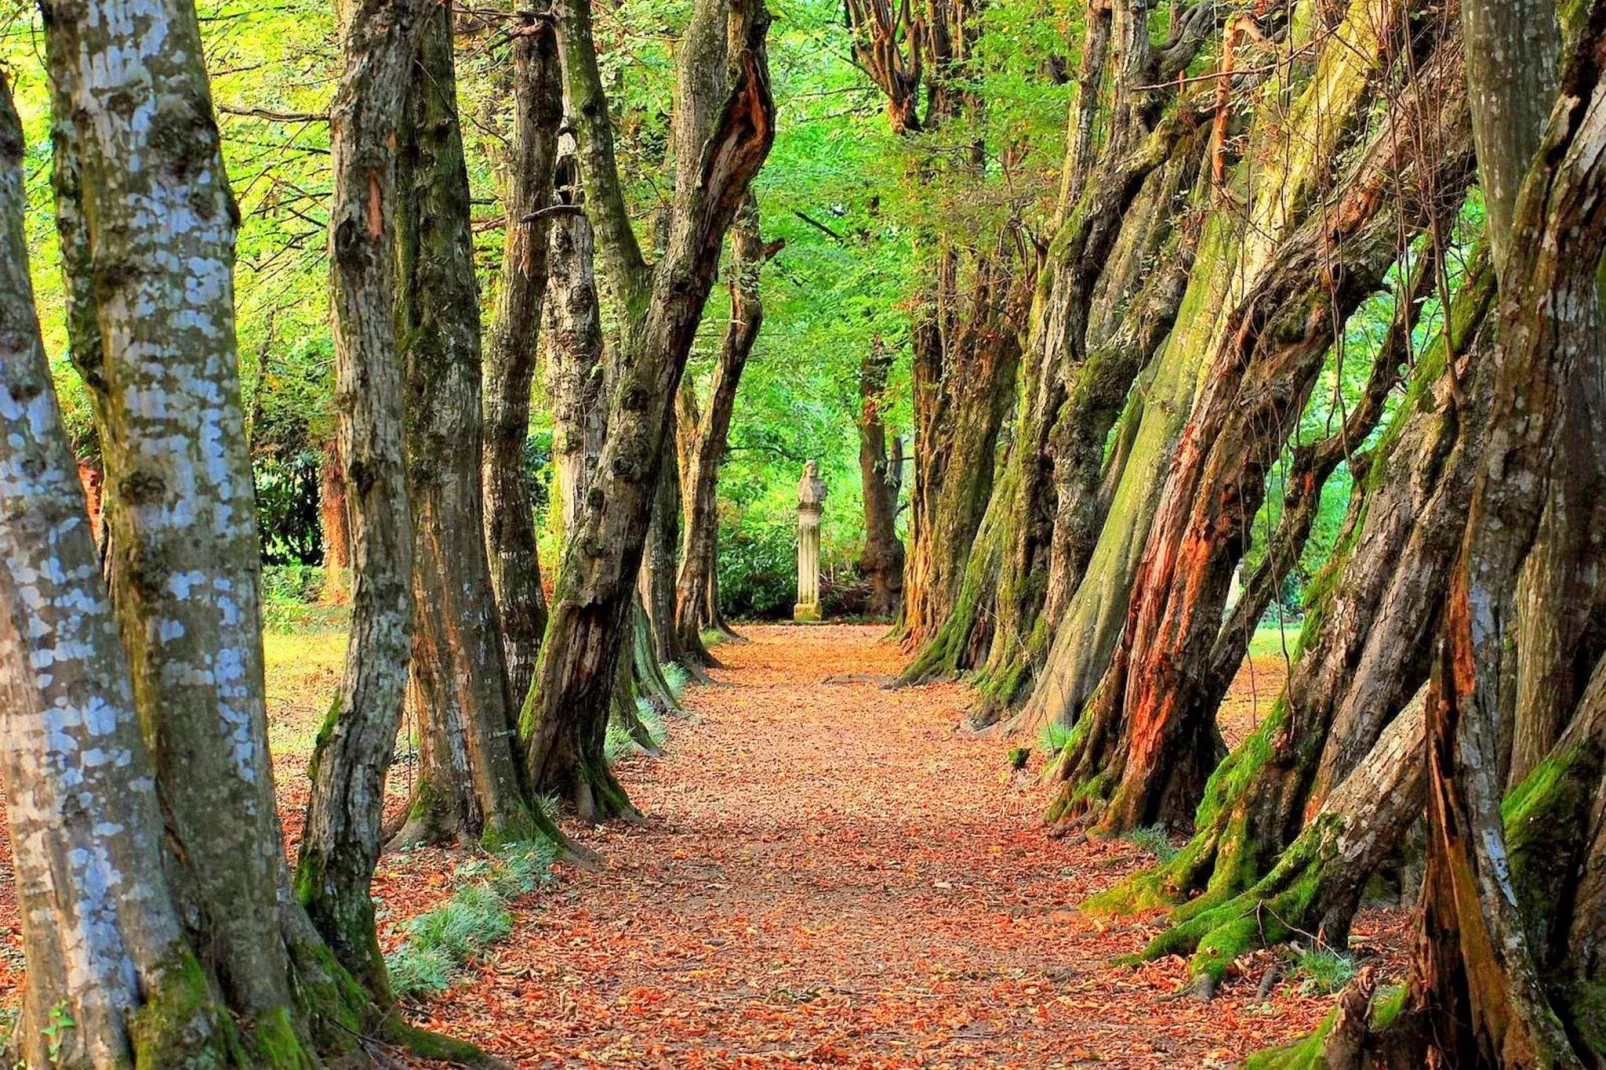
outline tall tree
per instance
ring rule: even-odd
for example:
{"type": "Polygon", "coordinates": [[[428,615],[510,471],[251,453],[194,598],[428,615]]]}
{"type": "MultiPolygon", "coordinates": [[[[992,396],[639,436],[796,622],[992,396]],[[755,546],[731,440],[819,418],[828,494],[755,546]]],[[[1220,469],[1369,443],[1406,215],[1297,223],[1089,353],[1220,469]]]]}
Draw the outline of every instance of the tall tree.
{"type": "Polygon", "coordinates": [[[699,411],[689,382],[682,381],[677,402],[677,439],[682,445],[680,478],[682,508],[680,564],[676,580],[675,625],[680,648],[708,665],[714,662],[701,640],[703,630],[723,626],[717,602],[718,474],[727,449],[728,434],[741,379],[763,322],[760,280],[761,267],[770,254],[763,246],[757,201],[749,192],[730,231],[727,275],[732,307],[705,402],[699,411]]]}
{"type": "Polygon", "coordinates": [[[658,264],[649,267],[637,242],[619,181],[608,108],[593,43],[589,5],[580,0],[565,0],[554,7],[568,99],[576,121],[582,182],[623,321],[618,379],[611,384],[598,478],[566,543],[534,687],[522,718],[530,780],[538,790],[555,792],[591,820],[629,812],[628,799],[603,759],[602,742],[621,653],[629,639],[636,583],[676,391],[713,280],[723,239],[774,139],[774,116],[764,44],[769,19],[761,2],[698,0],[680,49],[673,137],[677,172],[667,245],[658,264]]]}
{"type": "MultiPolygon", "coordinates": [[[[307,909],[291,896],[266,737],[255,513],[238,378],[233,301],[233,257],[237,213],[224,173],[195,10],[182,1],[165,5],[57,4],[45,12],[61,162],[73,179],[57,183],[68,271],[89,265],[98,351],[99,431],[107,467],[111,605],[128,659],[132,698],[150,753],[163,817],[167,854],[144,859],[147,866],[163,865],[199,971],[175,961],[171,984],[148,994],[162,1009],[126,1024],[150,1059],[262,1066],[316,1065],[319,1053],[350,1051],[368,1030],[413,1044],[422,1041],[394,1017],[373,935],[368,886],[377,845],[380,793],[400,698],[400,663],[378,658],[381,681],[393,681],[394,706],[337,707],[314,779],[315,808],[304,841],[321,859],[307,909]],[[213,1000],[229,1012],[209,1016],[217,1031],[200,1028],[213,1000]],[[378,722],[390,735],[353,738],[378,722]]],[[[369,60],[406,54],[419,8],[387,3],[350,22],[369,60]]],[[[359,171],[364,202],[382,214],[386,150],[359,171]]],[[[368,234],[369,212],[334,213],[338,263],[342,222],[368,234]]],[[[336,103],[337,130],[356,127],[348,94],[336,103]]],[[[347,458],[372,457],[371,441],[346,436],[347,458]]],[[[362,502],[354,533],[359,569],[367,552],[362,502]]],[[[388,298],[377,304],[388,324],[388,298]]]]}
{"type": "Polygon", "coordinates": [[[470,193],[457,107],[450,5],[439,5],[422,33],[400,130],[397,207],[397,345],[403,360],[409,493],[414,513],[412,583],[415,609],[410,689],[419,735],[420,771],[407,823],[395,837],[399,843],[522,839],[551,829],[523,787],[514,739],[516,705],[510,698],[484,533],[481,469],[482,422],[481,339],[470,217],[470,193]]]}
{"type": "Polygon", "coordinates": [[[859,377],[861,407],[858,422],[860,440],[859,461],[865,528],[865,541],[858,568],[871,579],[870,613],[874,616],[895,616],[901,608],[905,557],[904,547],[895,530],[903,463],[900,439],[895,439],[889,454],[883,411],[892,355],[877,339],[865,357],[859,377]]]}
{"type": "Polygon", "coordinates": [[[513,117],[511,142],[502,182],[506,231],[493,320],[486,343],[484,375],[485,450],[482,465],[486,543],[512,703],[521,704],[533,680],[535,662],[546,621],[530,482],[525,472],[525,452],[529,431],[531,394],[536,368],[536,346],[548,278],[549,210],[555,199],[554,174],[558,129],[562,114],[560,71],[553,31],[546,22],[521,14],[513,41],[513,117]]]}
{"type": "Polygon", "coordinates": [[[29,1066],[129,1066],[142,1056],[222,1053],[227,1017],[207,990],[202,969],[187,941],[163,865],[164,826],[150,785],[156,770],[140,729],[127,661],[100,573],[100,561],[37,323],[24,234],[23,133],[7,83],[0,83],[0,356],[0,602],[0,689],[9,823],[27,974],[12,1056],[29,1066]],[[50,1031],[71,1022],[52,1053],[50,1031]]]}

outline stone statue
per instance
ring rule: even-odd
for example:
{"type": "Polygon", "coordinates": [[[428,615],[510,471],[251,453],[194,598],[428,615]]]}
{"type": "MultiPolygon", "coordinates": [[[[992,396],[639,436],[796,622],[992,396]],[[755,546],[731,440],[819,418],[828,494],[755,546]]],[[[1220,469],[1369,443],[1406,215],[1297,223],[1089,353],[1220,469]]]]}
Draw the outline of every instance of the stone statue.
{"type": "Polygon", "coordinates": [[[799,541],[798,548],[798,593],[794,613],[794,621],[817,621],[821,619],[819,595],[820,524],[827,487],[819,477],[817,461],[807,461],[798,488],[799,541]]]}

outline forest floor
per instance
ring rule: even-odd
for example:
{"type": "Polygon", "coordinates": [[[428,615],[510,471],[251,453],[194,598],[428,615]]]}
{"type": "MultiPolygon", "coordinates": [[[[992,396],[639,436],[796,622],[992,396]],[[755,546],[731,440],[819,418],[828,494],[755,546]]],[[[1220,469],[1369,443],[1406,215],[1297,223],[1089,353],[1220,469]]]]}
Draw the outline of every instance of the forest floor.
{"type": "MultiPolygon", "coordinates": [[[[968,693],[957,683],[889,691],[881,686],[905,660],[876,626],[744,627],[749,642],[719,646],[715,684],[688,690],[688,715],[672,719],[664,758],[627,757],[619,771],[647,824],[570,830],[605,859],[597,872],[560,864],[552,883],[515,901],[512,932],[476,957],[449,991],[414,1008],[419,1023],[472,1040],[520,1066],[764,1067],[810,1065],[886,1067],[1232,1066],[1250,1052],[1307,1033],[1332,1004],[1285,964],[1266,999],[1258,991],[1276,951],[1248,957],[1212,1003],[1170,998],[1186,979],[1183,959],[1116,967],[1110,960],[1141,949],[1161,919],[1100,923],[1077,912],[1076,903],[1155,859],[1133,842],[1050,838],[1038,821],[1048,789],[1036,782],[1043,754],[1017,774],[1005,754],[1022,741],[974,737],[962,730],[968,693]]],[[[318,718],[338,680],[340,635],[315,631],[268,639],[270,708],[282,805],[293,842],[305,797],[304,764],[318,718]]],[[[375,880],[387,948],[403,938],[405,920],[448,899],[464,852],[425,850],[385,857],[375,880]]],[[[1222,713],[1224,733],[1234,742],[1268,711],[1285,663],[1273,644],[1259,642],[1222,713]]],[[[1406,911],[1370,908],[1356,921],[1354,945],[1398,972],[1406,940],[1406,911]]],[[[22,967],[6,845],[0,837],[0,997],[12,1006],[22,967]]],[[[395,776],[398,805],[405,788],[405,767],[395,776]]]]}

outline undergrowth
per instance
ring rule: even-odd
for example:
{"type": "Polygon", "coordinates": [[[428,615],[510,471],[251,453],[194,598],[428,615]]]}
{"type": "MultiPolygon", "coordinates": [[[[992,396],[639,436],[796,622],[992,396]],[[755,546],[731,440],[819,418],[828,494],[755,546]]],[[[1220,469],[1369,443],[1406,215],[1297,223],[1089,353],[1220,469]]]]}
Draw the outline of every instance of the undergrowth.
{"type": "Polygon", "coordinates": [[[1042,726],[1038,734],[1037,741],[1039,749],[1051,758],[1059,754],[1070,743],[1073,727],[1058,720],[1052,720],[1042,726]]]}
{"type": "Polygon", "coordinates": [[[1324,947],[1296,950],[1293,954],[1296,971],[1305,978],[1300,985],[1300,994],[1308,996],[1323,996],[1333,994],[1346,986],[1357,972],[1355,962],[1349,955],[1324,947]]]}
{"type": "Polygon", "coordinates": [[[458,971],[477,954],[510,935],[512,923],[510,902],[550,881],[555,849],[546,839],[514,845],[493,857],[472,859],[457,866],[453,879],[459,886],[447,902],[406,922],[406,939],[385,958],[393,989],[399,999],[446,992],[458,971]]]}
{"type": "MultiPolygon", "coordinates": [[[[604,754],[608,763],[612,764],[622,757],[634,753],[643,753],[642,749],[632,737],[628,728],[611,722],[607,728],[604,743],[604,754]]],[[[655,746],[662,747],[668,736],[667,726],[662,715],[654,704],[644,699],[636,699],[638,717],[647,730],[650,738],[655,746]]]]}
{"type": "Polygon", "coordinates": [[[1178,855],[1179,849],[1170,842],[1166,829],[1162,824],[1136,828],[1122,837],[1137,847],[1154,855],[1159,863],[1164,864],[1169,862],[1178,855]]]}

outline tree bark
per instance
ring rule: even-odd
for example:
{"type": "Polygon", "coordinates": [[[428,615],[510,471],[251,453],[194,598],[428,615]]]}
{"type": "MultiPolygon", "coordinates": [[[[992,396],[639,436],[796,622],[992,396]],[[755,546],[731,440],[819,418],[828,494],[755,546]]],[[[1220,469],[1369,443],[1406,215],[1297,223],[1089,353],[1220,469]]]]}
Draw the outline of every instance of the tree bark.
{"type": "MultiPolygon", "coordinates": [[[[1547,955],[1534,941],[1512,882],[1501,804],[1506,779],[1501,740],[1512,667],[1508,652],[1523,639],[1515,604],[1524,566],[1541,543],[1548,504],[1570,495],[1600,460],[1600,442],[1577,456],[1568,433],[1606,369],[1596,271],[1606,238],[1606,89],[1598,51],[1606,33],[1606,2],[1588,5],[1544,138],[1523,184],[1502,277],[1500,317],[1485,333],[1494,385],[1486,450],[1475,485],[1462,550],[1449,587],[1444,644],[1429,694],[1429,830],[1422,931],[1407,1007],[1423,1013],[1425,1055],[1459,1064],[1494,1063],[1505,1066],[1576,1065],[1583,1057],[1547,990],[1547,955]]],[[[1548,910],[1552,904],[1529,902],[1527,910],[1548,910]]]]}
{"type": "MultiPolygon", "coordinates": [[[[655,497],[643,563],[638,581],[648,633],[652,674],[658,675],[658,666],[691,661],[695,656],[682,642],[676,626],[677,576],[677,559],[681,542],[679,527],[682,510],[680,496],[679,463],[674,455],[660,465],[658,490],[655,497]]],[[[674,435],[665,435],[664,448],[678,454],[674,435]]]]}
{"type": "Polygon", "coordinates": [[[1113,481],[1105,516],[1087,566],[1067,602],[1033,694],[1010,727],[1033,730],[1046,722],[1075,723],[1113,655],[1127,614],[1129,596],[1173,453],[1202,384],[1202,362],[1219,347],[1229,314],[1253,291],[1281,244],[1305,221],[1314,194],[1329,180],[1333,155],[1353,134],[1370,103],[1381,61],[1399,44],[1400,4],[1395,0],[1354,0],[1334,26],[1296,21],[1278,51],[1314,47],[1316,57],[1307,79],[1270,78],[1263,85],[1243,157],[1255,166],[1241,166],[1221,204],[1203,223],[1193,270],[1172,331],[1123,418],[1130,425],[1117,430],[1118,478],[1113,481]]]}
{"type": "Polygon", "coordinates": [[[1188,822],[1216,763],[1213,694],[1201,684],[1209,677],[1210,655],[1223,617],[1230,581],[1248,543],[1249,527],[1263,500],[1266,476],[1301,414],[1335,335],[1417,236],[1453,214],[1471,177],[1472,143],[1462,84],[1459,32],[1440,42],[1419,69],[1418,82],[1394,104],[1390,121],[1376,136],[1333,200],[1284,244],[1252,293],[1233,314],[1208,365],[1210,375],[1181,441],[1148,537],[1118,650],[1084,716],[1091,719],[1063,761],[1062,818],[1091,810],[1104,833],[1117,833],[1156,822],[1180,827],[1188,822]],[[1389,194],[1396,184],[1424,192],[1420,200],[1398,204],[1389,194]]]}
{"type": "Polygon", "coordinates": [[[893,355],[876,341],[861,365],[859,380],[861,408],[858,424],[860,439],[859,459],[866,540],[859,558],[859,570],[869,577],[872,586],[868,612],[875,617],[895,618],[901,608],[905,551],[896,531],[897,502],[901,483],[901,456],[889,457],[885,425],[882,416],[887,379],[893,355]]]}
{"type": "MultiPolygon", "coordinates": [[[[237,211],[226,183],[194,9],[181,1],[165,6],[54,6],[46,11],[50,66],[75,183],[58,183],[58,192],[82,198],[57,215],[71,233],[67,248],[93,250],[91,295],[101,339],[99,428],[107,469],[112,604],[129,661],[134,704],[148,739],[172,859],[167,871],[189,942],[205,972],[171,994],[181,1018],[198,1005],[200,986],[227,1005],[224,1027],[237,1022],[224,1059],[252,1066],[304,1066],[356,1046],[355,1030],[372,1030],[409,1045],[422,1040],[394,1017],[382,979],[363,973],[377,958],[374,936],[340,923],[372,916],[367,890],[377,841],[382,773],[394,739],[394,707],[372,704],[347,717],[340,706],[321,747],[304,847],[325,860],[311,913],[327,928],[327,943],[290,889],[267,749],[254,502],[237,371],[232,268],[237,211]],[[336,958],[347,953],[369,991],[336,958]]],[[[406,54],[417,6],[379,5],[350,19],[367,74],[379,75],[378,94],[341,95],[334,109],[336,132],[368,130],[353,105],[384,107],[388,58],[406,54]]],[[[359,180],[333,213],[337,264],[361,244],[372,220],[383,235],[388,153],[381,147],[352,165],[357,140],[336,134],[336,175],[359,180]]],[[[363,509],[388,486],[382,463],[358,482],[363,509]]],[[[399,662],[364,660],[381,690],[391,678],[399,699],[399,662]]],[[[363,443],[345,434],[342,449],[352,466],[377,456],[363,443]]],[[[441,1042],[431,1047],[443,1058],[474,1051],[469,1045],[441,1042]]],[[[362,257],[358,278],[384,266],[362,257]]],[[[354,534],[361,568],[364,536],[360,519],[354,534]]],[[[389,324],[388,298],[376,307],[389,324]]],[[[355,620],[365,611],[359,586],[355,620]]],[[[385,398],[377,387],[362,404],[385,398]]]]}
{"type": "Polygon", "coordinates": [[[351,540],[346,489],[337,440],[331,439],[325,446],[319,469],[319,514],[324,553],[325,580],[320,597],[323,602],[344,603],[350,595],[351,540]]]}
{"type": "Polygon", "coordinates": [[[222,1057],[229,1026],[184,935],[163,866],[164,829],[151,785],[156,771],[140,729],[126,658],[100,573],[101,564],[36,319],[24,231],[23,134],[7,83],[0,80],[0,323],[0,548],[0,724],[17,902],[28,968],[12,1055],[28,1066],[123,1067],[158,1053],[170,1059],[222,1057]],[[55,1053],[45,1029],[57,1028],[55,1053]]]}
{"type": "Polygon", "coordinates": [[[723,460],[740,380],[764,320],[758,279],[765,258],[756,199],[749,193],[731,229],[728,272],[731,312],[703,411],[699,417],[687,383],[680,385],[682,402],[677,411],[686,427],[678,436],[684,443],[680,474],[682,510],[680,565],[676,581],[675,617],[678,646],[706,665],[718,664],[701,640],[702,630],[724,624],[713,599],[716,590],[718,531],[718,469],[723,460]]]}
{"type": "Polygon", "coordinates": [[[625,208],[614,157],[607,101],[596,63],[589,6],[579,0],[562,0],[555,9],[567,94],[575,120],[588,214],[595,220],[624,325],[617,380],[611,384],[598,478],[566,542],[535,685],[521,719],[530,781],[539,791],[556,793],[588,820],[632,813],[625,792],[606,766],[600,746],[621,653],[629,638],[635,590],[675,394],[717,267],[720,246],[774,138],[774,114],[764,48],[769,15],[757,0],[730,5],[700,0],[679,50],[679,84],[673,134],[677,173],[667,246],[655,268],[646,266],[625,208]]]}
{"type": "Polygon", "coordinates": [[[397,344],[403,364],[406,411],[407,483],[414,514],[411,582],[414,604],[410,694],[419,732],[420,767],[407,821],[392,842],[484,842],[494,845],[552,831],[521,783],[513,740],[515,728],[486,548],[481,477],[483,427],[479,306],[472,252],[469,185],[457,113],[450,6],[436,7],[422,33],[408,89],[399,139],[397,193],[397,344]]]}
{"type": "Polygon", "coordinates": [[[482,470],[486,546],[511,701],[520,705],[529,690],[547,614],[542,585],[530,481],[525,470],[525,450],[529,432],[531,391],[536,369],[536,341],[548,282],[549,215],[540,214],[554,202],[554,166],[562,111],[560,73],[552,28],[532,18],[522,18],[513,45],[513,130],[503,193],[507,221],[494,318],[487,340],[484,373],[484,451],[482,470]]]}

